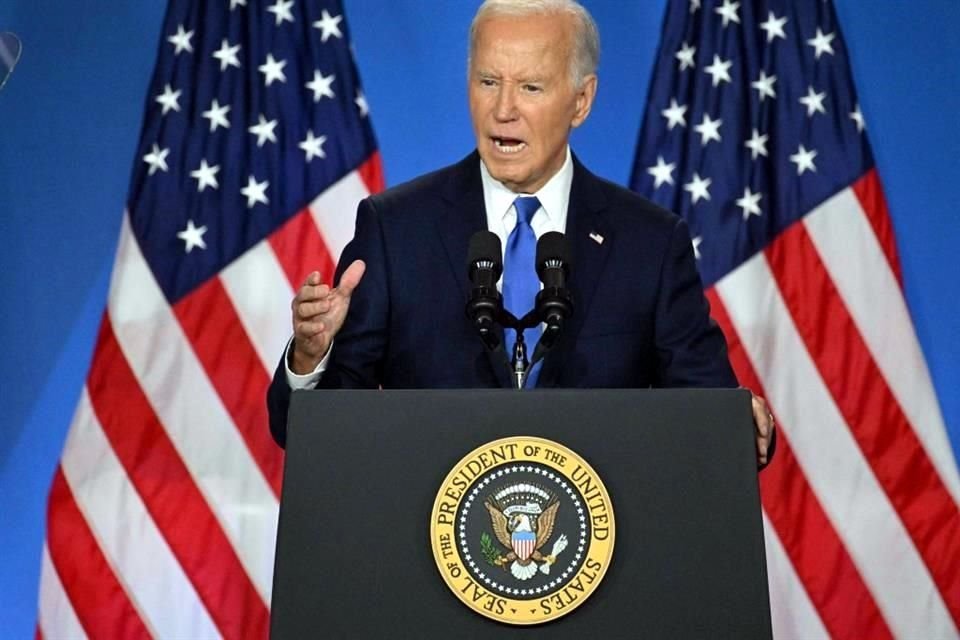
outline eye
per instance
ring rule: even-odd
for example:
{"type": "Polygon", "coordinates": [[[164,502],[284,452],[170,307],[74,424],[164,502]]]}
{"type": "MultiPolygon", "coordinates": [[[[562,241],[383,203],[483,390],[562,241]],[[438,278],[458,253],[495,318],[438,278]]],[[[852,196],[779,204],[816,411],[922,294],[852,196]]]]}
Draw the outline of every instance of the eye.
{"type": "Polygon", "coordinates": [[[539,93],[543,91],[542,86],[535,84],[529,83],[522,85],[523,90],[528,93],[539,93]]]}
{"type": "Polygon", "coordinates": [[[479,82],[481,86],[486,87],[493,87],[497,84],[495,80],[491,78],[480,78],[479,82]]]}

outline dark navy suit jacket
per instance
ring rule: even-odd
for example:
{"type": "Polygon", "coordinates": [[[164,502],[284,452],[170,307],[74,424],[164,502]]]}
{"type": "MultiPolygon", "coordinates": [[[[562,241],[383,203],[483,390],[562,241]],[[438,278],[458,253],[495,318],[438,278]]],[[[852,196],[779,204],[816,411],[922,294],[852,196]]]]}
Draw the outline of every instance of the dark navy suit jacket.
{"type": "MultiPolygon", "coordinates": [[[[646,387],[736,387],[737,381],[728,362],[724,337],[709,315],[685,221],[632,192],[594,176],[574,157],[574,172],[568,209],[567,233],[572,249],[571,287],[576,309],[556,347],[545,358],[537,387],[641,388],[646,387]]],[[[364,200],[358,210],[355,237],[342,254],[336,278],[357,257],[366,261],[367,271],[354,293],[344,326],[336,337],[329,365],[320,382],[320,388],[464,388],[509,387],[508,369],[486,352],[464,312],[470,288],[466,262],[469,239],[474,232],[488,228],[477,152],[460,162],[364,200]]],[[[268,394],[271,431],[279,444],[284,444],[290,393],[281,360],[268,394]]]]}

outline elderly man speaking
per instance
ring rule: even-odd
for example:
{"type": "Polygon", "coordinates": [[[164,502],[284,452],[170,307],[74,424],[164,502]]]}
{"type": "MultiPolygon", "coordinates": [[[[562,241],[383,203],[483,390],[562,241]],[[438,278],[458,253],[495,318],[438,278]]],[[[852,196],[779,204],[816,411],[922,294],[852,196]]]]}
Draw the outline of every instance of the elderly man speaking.
{"type": "MultiPolygon", "coordinates": [[[[486,0],[478,10],[471,27],[467,81],[476,150],[460,162],[366,199],[358,207],[355,237],[342,254],[335,289],[323,284],[318,273],[311,273],[292,302],[294,334],[268,392],[271,430],[278,443],[285,443],[287,409],[292,388],[471,388],[508,386],[508,372],[488,355],[463,309],[470,289],[465,266],[471,234],[486,229],[499,236],[505,249],[502,285],[505,306],[520,316],[533,305],[538,283],[529,249],[544,232],[564,232],[570,241],[574,266],[569,284],[577,309],[555,347],[531,373],[526,387],[632,388],[655,387],[737,387],[737,381],[727,360],[725,338],[709,317],[686,223],[679,217],[622,188],[591,174],[569,149],[569,134],[588,118],[598,86],[599,37],[592,16],[574,0],[486,0]]],[[[772,452],[773,420],[763,400],[753,397],[758,463],[764,465],[772,452]]]]}

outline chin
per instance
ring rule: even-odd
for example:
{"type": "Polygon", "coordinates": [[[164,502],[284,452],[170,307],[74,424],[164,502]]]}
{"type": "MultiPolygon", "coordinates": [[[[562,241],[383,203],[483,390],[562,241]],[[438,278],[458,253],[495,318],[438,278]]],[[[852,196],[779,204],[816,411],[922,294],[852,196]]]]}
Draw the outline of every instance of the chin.
{"type": "Polygon", "coordinates": [[[501,162],[496,159],[491,160],[484,158],[484,162],[491,177],[516,191],[515,186],[520,185],[526,182],[526,176],[522,171],[518,171],[516,167],[511,167],[509,162],[501,162]]]}
{"type": "Polygon", "coordinates": [[[529,191],[524,187],[525,181],[507,173],[499,173],[491,172],[491,176],[499,182],[511,190],[517,193],[526,193],[529,191]]]}

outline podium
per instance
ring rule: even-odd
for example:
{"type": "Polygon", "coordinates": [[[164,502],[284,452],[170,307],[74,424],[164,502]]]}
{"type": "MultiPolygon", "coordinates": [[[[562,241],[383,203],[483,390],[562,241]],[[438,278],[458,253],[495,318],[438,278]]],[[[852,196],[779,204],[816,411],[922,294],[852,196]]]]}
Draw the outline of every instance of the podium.
{"type": "Polygon", "coordinates": [[[291,403],[273,592],[271,631],[272,638],[340,637],[496,638],[533,633],[552,638],[771,638],[771,626],[750,395],[744,390],[439,390],[294,392],[291,403]],[[444,581],[434,559],[430,538],[431,510],[445,477],[467,453],[486,443],[513,435],[551,439],[578,453],[597,472],[609,494],[615,516],[616,541],[608,571],[594,592],[571,614],[538,626],[517,627],[482,617],[460,602],[444,581]]]}

